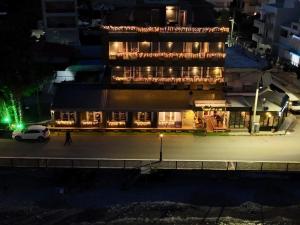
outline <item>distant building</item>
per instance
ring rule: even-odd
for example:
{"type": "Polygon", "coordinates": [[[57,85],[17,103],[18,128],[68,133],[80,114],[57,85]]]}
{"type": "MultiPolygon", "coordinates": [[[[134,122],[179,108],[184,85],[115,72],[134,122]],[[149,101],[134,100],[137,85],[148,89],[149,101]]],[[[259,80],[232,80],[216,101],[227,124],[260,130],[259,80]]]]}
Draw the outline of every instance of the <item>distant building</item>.
{"type": "Polygon", "coordinates": [[[298,21],[293,22],[289,25],[291,26],[286,26],[282,25],[281,28],[278,46],[279,50],[279,55],[278,53],[279,58],[284,60],[295,66],[300,67],[300,14],[299,17],[298,21]]]}
{"type": "Polygon", "coordinates": [[[257,48],[266,49],[272,49],[273,54],[278,54],[278,43],[280,35],[281,25],[289,24],[299,18],[300,12],[300,2],[296,0],[288,0],[280,1],[278,0],[274,3],[263,4],[263,5],[260,11],[260,19],[254,20],[254,26],[258,29],[258,33],[254,33],[251,39],[257,43],[257,48]]]}
{"type": "Polygon", "coordinates": [[[229,10],[230,6],[230,5],[233,0],[206,0],[209,2],[213,4],[214,5],[214,9],[217,11],[224,10],[229,10]]]}
{"type": "Polygon", "coordinates": [[[80,45],[78,25],[77,0],[42,0],[43,19],[46,41],[54,43],[64,44],[77,46],[80,45]]]}

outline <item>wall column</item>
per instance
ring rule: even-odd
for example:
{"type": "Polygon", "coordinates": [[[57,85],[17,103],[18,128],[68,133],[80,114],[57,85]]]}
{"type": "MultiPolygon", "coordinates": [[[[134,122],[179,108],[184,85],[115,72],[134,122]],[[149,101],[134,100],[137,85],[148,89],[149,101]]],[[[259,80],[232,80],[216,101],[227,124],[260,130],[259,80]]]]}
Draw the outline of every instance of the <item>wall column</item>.
{"type": "Polygon", "coordinates": [[[133,112],[127,112],[126,123],[126,127],[131,128],[132,128],[133,124],[133,112]]]}
{"type": "Polygon", "coordinates": [[[152,112],[151,115],[151,127],[153,128],[157,128],[158,126],[158,112],[152,112]]]}
{"type": "Polygon", "coordinates": [[[76,112],[76,116],[75,127],[81,127],[81,112],[77,111],[76,112]]]}

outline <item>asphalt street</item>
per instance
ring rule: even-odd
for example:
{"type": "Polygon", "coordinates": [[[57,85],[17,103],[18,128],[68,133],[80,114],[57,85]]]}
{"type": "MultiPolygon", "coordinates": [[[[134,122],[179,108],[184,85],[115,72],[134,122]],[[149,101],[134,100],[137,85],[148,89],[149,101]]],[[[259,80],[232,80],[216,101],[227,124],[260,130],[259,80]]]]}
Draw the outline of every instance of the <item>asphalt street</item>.
{"type": "MultiPolygon", "coordinates": [[[[163,158],[167,160],[216,160],[239,161],[279,161],[300,162],[300,118],[298,118],[298,124],[293,132],[289,134],[281,136],[197,136],[190,134],[182,135],[166,134],[163,139],[163,158]]],[[[18,142],[14,140],[6,139],[0,139],[0,157],[46,157],[69,158],[102,158],[125,159],[159,159],[160,141],[158,134],[149,135],[116,135],[105,135],[101,134],[97,135],[77,135],[73,132],[73,143],[69,146],[64,146],[64,136],[52,136],[49,142],[45,143],[25,142],[18,142]]]]}

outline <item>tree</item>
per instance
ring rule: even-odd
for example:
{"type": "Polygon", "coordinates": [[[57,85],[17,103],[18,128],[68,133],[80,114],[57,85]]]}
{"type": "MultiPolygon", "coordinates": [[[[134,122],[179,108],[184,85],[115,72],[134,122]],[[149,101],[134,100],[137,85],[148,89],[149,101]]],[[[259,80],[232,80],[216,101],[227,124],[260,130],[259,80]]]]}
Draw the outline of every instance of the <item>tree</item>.
{"type": "MultiPolygon", "coordinates": [[[[11,6],[7,16],[0,21],[1,28],[0,33],[0,47],[3,58],[2,56],[0,71],[0,91],[13,123],[21,125],[22,123],[21,97],[26,93],[30,92],[36,88],[44,79],[49,77],[52,73],[52,69],[50,65],[34,62],[33,46],[36,44],[35,39],[31,37],[31,29],[34,27],[37,20],[37,14],[31,12],[30,9],[31,5],[22,4],[18,6],[18,4],[13,5],[14,1],[12,1],[12,6],[11,6]]],[[[24,1],[18,1],[19,4],[24,1]]]]}

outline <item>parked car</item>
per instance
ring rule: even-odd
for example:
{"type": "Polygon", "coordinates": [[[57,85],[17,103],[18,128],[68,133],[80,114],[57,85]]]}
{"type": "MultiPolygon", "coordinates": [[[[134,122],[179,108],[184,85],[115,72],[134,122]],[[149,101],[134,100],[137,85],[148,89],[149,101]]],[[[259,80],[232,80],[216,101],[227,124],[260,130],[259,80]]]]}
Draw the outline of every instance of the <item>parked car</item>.
{"type": "Polygon", "coordinates": [[[290,109],[292,112],[299,113],[300,111],[300,101],[291,101],[290,104],[290,109]]]}
{"type": "Polygon", "coordinates": [[[28,128],[21,131],[14,131],[12,134],[12,138],[18,141],[25,140],[37,140],[41,142],[45,141],[46,139],[50,138],[50,132],[48,128],[44,126],[40,125],[32,125],[28,127],[26,127],[28,128]]]}

